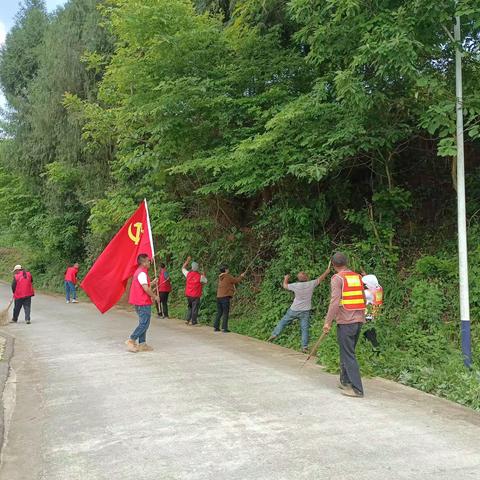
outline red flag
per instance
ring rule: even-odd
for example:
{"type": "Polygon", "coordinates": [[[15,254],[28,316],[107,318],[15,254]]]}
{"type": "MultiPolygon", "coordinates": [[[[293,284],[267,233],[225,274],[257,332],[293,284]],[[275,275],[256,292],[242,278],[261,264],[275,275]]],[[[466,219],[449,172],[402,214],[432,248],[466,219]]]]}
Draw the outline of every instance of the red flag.
{"type": "Polygon", "coordinates": [[[148,254],[152,259],[154,251],[147,204],[145,199],[136,211],[126,222],[98,258],[83,280],[81,286],[99,310],[104,313],[117,303],[122,296],[126,289],[128,279],[133,275],[137,266],[137,256],[143,253],[148,254]]]}

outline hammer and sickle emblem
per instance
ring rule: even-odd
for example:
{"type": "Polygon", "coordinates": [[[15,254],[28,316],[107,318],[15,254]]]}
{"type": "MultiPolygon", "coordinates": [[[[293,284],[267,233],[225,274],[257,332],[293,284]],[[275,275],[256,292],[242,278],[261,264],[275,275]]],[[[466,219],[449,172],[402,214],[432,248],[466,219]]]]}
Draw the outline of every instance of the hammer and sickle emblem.
{"type": "Polygon", "coordinates": [[[140,222],[138,222],[134,224],[130,224],[128,230],[128,234],[129,238],[133,241],[135,245],[138,245],[141,235],[143,232],[143,224],[140,222]],[[132,230],[132,225],[135,229],[135,235],[132,230]]]}

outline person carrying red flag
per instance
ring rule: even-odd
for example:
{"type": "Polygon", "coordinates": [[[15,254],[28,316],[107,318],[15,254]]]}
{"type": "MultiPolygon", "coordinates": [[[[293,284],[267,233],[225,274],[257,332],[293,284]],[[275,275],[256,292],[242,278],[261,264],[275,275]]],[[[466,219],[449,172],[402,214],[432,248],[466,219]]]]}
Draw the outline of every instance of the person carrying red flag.
{"type": "Polygon", "coordinates": [[[153,242],[146,200],[144,200],[134,214],[130,217],[101,254],[82,281],[81,286],[101,313],[105,313],[117,303],[125,292],[128,281],[138,268],[137,259],[140,254],[145,254],[152,259],[154,255],[153,242]]]}
{"type": "Polygon", "coordinates": [[[154,349],[146,343],[146,334],[150,324],[152,304],[154,300],[156,303],[159,299],[152,289],[154,282],[151,282],[148,273],[151,262],[149,255],[143,253],[138,256],[137,261],[138,267],[133,276],[129,296],[129,303],[134,306],[139,319],[138,325],[133,332],[130,337],[126,342],[127,347],[129,352],[146,352],[154,349]]]}
{"type": "Polygon", "coordinates": [[[203,286],[207,283],[207,279],[204,273],[199,273],[199,265],[196,261],[191,263],[191,269],[189,272],[186,267],[191,260],[190,255],[184,263],[182,267],[182,272],[186,279],[186,283],[185,294],[187,298],[187,304],[188,306],[186,322],[187,326],[191,322],[192,325],[198,325],[198,314],[200,305],[200,301],[203,291],[203,286]]]}
{"type": "Polygon", "coordinates": [[[78,270],[79,272],[79,265],[80,264],[76,263],[72,266],[67,267],[64,277],[65,288],[66,296],[66,303],[78,303],[76,289],[78,270]]]}

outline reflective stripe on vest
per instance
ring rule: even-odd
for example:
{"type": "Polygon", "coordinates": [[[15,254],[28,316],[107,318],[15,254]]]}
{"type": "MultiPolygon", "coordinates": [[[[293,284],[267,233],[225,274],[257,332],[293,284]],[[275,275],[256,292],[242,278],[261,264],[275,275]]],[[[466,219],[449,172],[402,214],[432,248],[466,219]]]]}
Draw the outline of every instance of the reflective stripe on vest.
{"type": "Polygon", "coordinates": [[[148,285],[150,285],[150,280],[148,276],[148,269],[143,267],[139,267],[135,272],[132,281],[130,289],[129,299],[129,303],[133,305],[139,306],[143,306],[152,305],[153,302],[150,296],[144,291],[143,286],[139,283],[138,279],[139,273],[143,272],[147,275],[148,285]]]}
{"type": "Polygon", "coordinates": [[[342,296],[340,304],[345,310],[365,310],[366,306],[364,295],[362,279],[361,275],[351,271],[343,271],[338,274],[342,280],[342,296]]]}
{"type": "Polygon", "coordinates": [[[383,304],[383,289],[384,288],[380,287],[371,293],[373,293],[373,299],[372,304],[376,306],[384,305],[383,304]]]}

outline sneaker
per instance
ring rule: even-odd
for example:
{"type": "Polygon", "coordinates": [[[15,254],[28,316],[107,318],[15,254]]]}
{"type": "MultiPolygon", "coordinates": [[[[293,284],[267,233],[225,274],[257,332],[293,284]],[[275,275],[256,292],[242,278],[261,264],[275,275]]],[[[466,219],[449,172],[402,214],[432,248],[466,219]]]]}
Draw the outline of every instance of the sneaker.
{"type": "Polygon", "coordinates": [[[220,329],[218,328],[214,328],[214,332],[220,332],[220,329]]]}
{"type": "Polygon", "coordinates": [[[74,299],[70,302],[73,303],[79,303],[77,299],[74,299]]]}
{"type": "Polygon", "coordinates": [[[273,342],[277,337],[278,336],[272,335],[268,338],[267,342],[273,342]]]}
{"type": "Polygon", "coordinates": [[[66,300],[66,304],[69,304],[71,302],[68,300],[66,300]]]}
{"type": "Polygon", "coordinates": [[[10,323],[17,323],[17,320],[12,319],[11,318],[10,323]]]}
{"type": "Polygon", "coordinates": [[[136,343],[134,340],[130,339],[129,339],[125,341],[125,343],[127,346],[127,350],[130,352],[134,353],[138,352],[138,348],[136,343]]]}
{"type": "Polygon", "coordinates": [[[345,396],[357,398],[363,398],[364,394],[351,387],[350,388],[346,387],[342,390],[341,394],[345,396]]]}
{"type": "Polygon", "coordinates": [[[224,328],[223,333],[230,333],[230,330],[226,329],[225,330],[224,328]]]}
{"type": "Polygon", "coordinates": [[[309,353],[309,351],[308,347],[303,347],[302,349],[302,353],[307,354],[309,353]]]}
{"type": "Polygon", "coordinates": [[[188,325],[190,324],[190,321],[185,321],[185,324],[188,325]]]}
{"type": "Polygon", "coordinates": [[[147,344],[146,343],[142,343],[138,345],[138,351],[140,352],[144,352],[153,351],[153,348],[147,344]]]}
{"type": "Polygon", "coordinates": [[[31,321],[30,320],[26,320],[26,324],[31,324],[31,321]]]}
{"type": "Polygon", "coordinates": [[[342,389],[340,390],[350,389],[352,388],[350,383],[343,383],[339,381],[337,384],[337,388],[342,389]]]}

